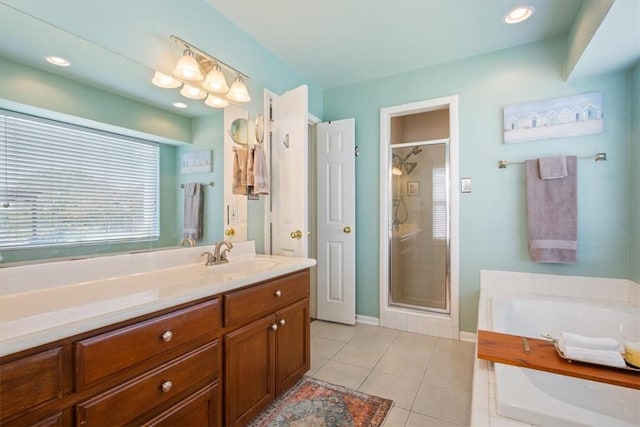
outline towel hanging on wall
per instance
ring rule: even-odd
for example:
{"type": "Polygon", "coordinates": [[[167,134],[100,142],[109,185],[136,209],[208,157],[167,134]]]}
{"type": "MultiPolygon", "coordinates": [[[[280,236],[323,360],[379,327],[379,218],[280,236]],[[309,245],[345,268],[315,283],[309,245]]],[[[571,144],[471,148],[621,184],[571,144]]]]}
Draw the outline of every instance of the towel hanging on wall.
{"type": "Polygon", "coordinates": [[[577,156],[567,156],[566,158],[538,159],[527,160],[525,164],[526,176],[526,197],[528,224],[529,254],[532,260],[541,263],[555,263],[570,264],[577,263],[577,156]],[[564,161],[566,164],[566,176],[562,178],[564,161]],[[541,174],[558,177],[543,179],[541,174]]]}
{"type": "Polygon", "coordinates": [[[254,154],[253,173],[254,183],[253,192],[256,194],[269,194],[269,180],[267,168],[265,152],[260,146],[256,146],[254,150],[254,154]]]}
{"type": "Polygon", "coordinates": [[[236,147],[234,150],[233,178],[232,187],[232,194],[247,195],[247,162],[248,150],[244,147],[236,147]]]}
{"type": "Polygon", "coordinates": [[[204,196],[203,186],[199,183],[187,183],[184,188],[184,213],[183,234],[183,238],[188,239],[199,240],[202,238],[203,230],[203,218],[204,196]]]}

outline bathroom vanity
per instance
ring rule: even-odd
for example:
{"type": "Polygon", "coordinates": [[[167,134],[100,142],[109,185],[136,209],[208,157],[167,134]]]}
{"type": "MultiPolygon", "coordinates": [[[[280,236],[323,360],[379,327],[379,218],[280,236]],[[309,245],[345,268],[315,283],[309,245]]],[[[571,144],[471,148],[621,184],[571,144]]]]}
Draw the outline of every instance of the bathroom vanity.
{"type": "MultiPolygon", "coordinates": [[[[84,297],[91,293],[92,282],[76,284],[77,311],[82,312],[88,326],[103,323],[108,319],[120,320],[77,333],[43,343],[47,325],[41,325],[38,331],[12,337],[8,331],[30,322],[46,321],[46,317],[11,318],[11,313],[0,318],[3,334],[0,346],[0,422],[3,426],[178,425],[244,425],[269,403],[295,383],[310,368],[309,268],[315,264],[314,260],[260,256],[234,260],[226,266],[204,268],[201,264],[176,267],[163,272],[166,282],[178,268],[182,280],[172,285],[150,285],[148,276],[154,272],[138,273],[111,280],[110,286],[117,288],[119,280],[129,280],[128,295],[134,300],[142,289],[155,295],[155,299],[141,300],[127,308],[119,306],[112,311],[93,316],[82,310],[84,297]],[[6,354],[6,347],[15,348],[26,347],[6,354]]],[[[52,323],[51,337],[76,330],[79,319],[71,316],[70,322],[52,323]]],[[[4,293],[0,297],[3,309],[18,296],[4,293]]],[[[56,289],[68,298],[73,298],[73,291],[64,286],[56,289]]]]}

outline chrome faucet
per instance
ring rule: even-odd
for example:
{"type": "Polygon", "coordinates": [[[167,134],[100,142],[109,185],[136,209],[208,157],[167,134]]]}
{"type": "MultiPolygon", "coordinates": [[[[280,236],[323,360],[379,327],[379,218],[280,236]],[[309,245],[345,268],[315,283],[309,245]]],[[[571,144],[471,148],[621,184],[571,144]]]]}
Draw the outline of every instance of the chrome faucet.
{"type": "Polygon", "coordinates": [[[222,241],[215,246],[214,252],[215,264],[219,264],[228,263],[227,254],[233,247],[232,243],[228,241],[222,241]],[[226,248],[221,251],[222,246],[226,246],[226,248]]]}
{"type": "Polygon", "coordinates": [[[201,254],[201,257],[207,255],[207,260],[205,264],[205,266],[210,266],[218,264],[217,263],[216,259],[217,260],[216,256],[212,253],[208,251],[206,251],[201,254]]]}

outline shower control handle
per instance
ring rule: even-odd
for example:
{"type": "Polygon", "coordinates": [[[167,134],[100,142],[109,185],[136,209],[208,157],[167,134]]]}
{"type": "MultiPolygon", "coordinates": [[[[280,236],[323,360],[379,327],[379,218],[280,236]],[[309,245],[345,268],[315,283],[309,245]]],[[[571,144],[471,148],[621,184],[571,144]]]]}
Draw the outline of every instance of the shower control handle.
{"type": "Polygon", "coordinates": [[[349,226],[345,226],[343,229],[343,231],[346,235],[347,234],[351,233],[351,228],[349,226]]]}

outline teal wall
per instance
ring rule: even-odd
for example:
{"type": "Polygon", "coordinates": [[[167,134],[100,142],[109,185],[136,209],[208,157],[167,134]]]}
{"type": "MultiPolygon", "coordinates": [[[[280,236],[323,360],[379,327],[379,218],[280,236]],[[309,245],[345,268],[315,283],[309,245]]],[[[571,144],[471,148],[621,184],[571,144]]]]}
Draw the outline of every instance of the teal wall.
{"type": "Polygon", "coordinates": [[[628,76],[624,72],[568,83],[563,78],[567,50],[564,38],[515,48],[433,67],[324,91],[324,121],[352,117],[356,118],[356,141],[361,153],[356,162],[357,274],[357,314],[379,317],[378,280],[379,216],[373,207],[379,206],[379,108],[455,94],[459,94],[459,176],[473,178],[473,193],[460,195],[460,321],[462,331],[475,331],[480,269],[490,269],[559,274],[627,278],[629,269],[629,249],[630,175],[628,156],[629,145],[628,76]],[[606,150],[609,160],[605,164],[580,160],[578,172],[579,198],[579,262],[575,265],[534,264],[528,257],[523,165],[513,165],[504,170],[496,168],[499,158],[515,161],[557,154],[591,155],[606,150]],[[601,90],[604,98],[604,133],[599,135],[545,140],[506,145],[502,143],[503,108],[508,105],[583,93],[601,90]]]}
{"type": "Polygon", "coordinates": [[[176,170],[178,184],[176,188],[176,196],[177,200],[175,214],[178,233],[178,241],[182,239],[182,235],[184,216],[184,190],[178,185],[192,182],[197,182],[205,184],[204,191],[204,209],[203,216],[204,220],[203,233],[203,238],[196,244],[200,245],[208,245],[223,238],[223,209],[224,203],[223,162],[224,158],[223,153],[224,115],[221,109],[219,114],[193,119],[193,143],[188,146],[181,146],[177,148],[176,170]],[[189,151],[201,151],[204,150],[213,150],[213,165],[212,172],[208,173],[180,174],[180,160],[183,153],[189,151]],[[214,186],[208,186],[210,182],[214,182],[214,186]]]}
{"type": "Polygon", "coordinates": [[[631,221],[630,232],[630,246],[629,255],[630,259],[629,264],[630,268],[629,273],[629,278],[635,282],[640,284],[640,63],[630,72],[631,88],[630,92],[631,96],[630,106],[631,118],[630,148],[631,186],[631,206],[630,217],[631,221]]]}

